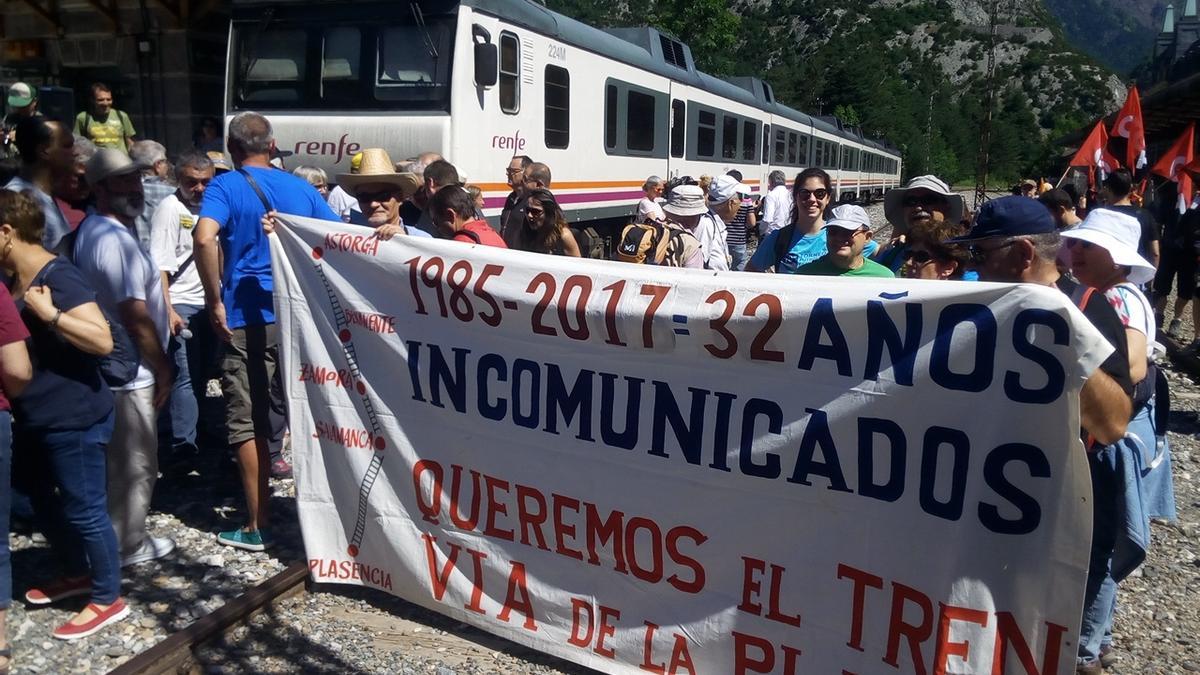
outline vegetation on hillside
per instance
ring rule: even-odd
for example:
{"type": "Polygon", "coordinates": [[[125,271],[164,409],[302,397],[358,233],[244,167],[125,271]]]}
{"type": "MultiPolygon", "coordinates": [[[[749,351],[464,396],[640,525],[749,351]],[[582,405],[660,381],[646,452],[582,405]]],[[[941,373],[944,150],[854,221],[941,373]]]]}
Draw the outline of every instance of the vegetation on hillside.
{"type": "MultiPolygon", "coordinates": [[[[845,122],[859,124],[870,137],[885,139],[902,150],[906,175],[933,173],[952,181],[973,181],[986,94],[987,27],[969,26],[957,21],[949,0],[913,0],[885,6],[874,0],[842,0],[835,5],[822,0],[773,0],[746,5],[735,13],[724,0],[654,0],[637,16],[606,0],[548,0],[549,7],[597,25],[651,24],[688,42],[700,69],[718,75],[753,74],[772,82],[779,101],[810,114],[836,114],[845,122]]],[[[1104,113],[1113,103],[1105,69],[1069,48],[1048,14],[1041,9],[1004,22],[1034,33],[1015,31],[998,44],[997,96],[993,110],[989,174],[994,181],[1010,181],[1050,170],[1057,160],[1049,140],[1075,129],[1104,113]]]]}

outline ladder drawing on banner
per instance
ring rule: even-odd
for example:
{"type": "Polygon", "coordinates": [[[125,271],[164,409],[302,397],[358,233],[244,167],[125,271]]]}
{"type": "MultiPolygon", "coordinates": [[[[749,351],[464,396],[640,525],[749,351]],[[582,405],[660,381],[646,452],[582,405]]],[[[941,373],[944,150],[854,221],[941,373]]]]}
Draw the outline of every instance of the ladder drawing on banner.
{"type": "Polygon", "coordinates": [[[355,390],[359,395],[373,434],[374,446],[371,461],[360,484],[359,498],[354,527],[347,553],[353,557],[357,556],[365,531],[367,506],[370,493],[382,467],[383,453],[386,448],[386,442],[373,404],[367,393],[366,386],[359,367],[348,319],[343,308],[327,278],[320,263],[314,261],[314,267],[326,291],[334,316],[337,335],[347,361],[348,369],[351,375],[355,390]]]}

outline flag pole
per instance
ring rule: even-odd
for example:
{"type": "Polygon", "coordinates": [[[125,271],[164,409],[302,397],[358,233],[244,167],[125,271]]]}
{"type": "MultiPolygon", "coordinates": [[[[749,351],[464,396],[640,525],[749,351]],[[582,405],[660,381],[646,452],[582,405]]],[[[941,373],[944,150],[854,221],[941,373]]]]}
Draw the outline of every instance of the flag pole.
{"type": "Polygon", "coordinates": [[[1055,184],[1055,188],[1059,188],[1067,176],[1071,171],[1075,167],[1068,165],[1066,169],[1058,180],[1055,184]]]}

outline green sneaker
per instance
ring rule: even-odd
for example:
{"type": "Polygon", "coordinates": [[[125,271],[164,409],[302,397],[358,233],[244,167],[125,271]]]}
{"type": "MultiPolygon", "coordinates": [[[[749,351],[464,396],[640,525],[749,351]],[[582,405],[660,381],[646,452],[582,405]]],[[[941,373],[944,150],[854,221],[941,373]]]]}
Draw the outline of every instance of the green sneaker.
{"type": "Polygon", "coordinates": [[[217,535],[218,543],[250,551],[263,551],[273,543],[270,537],[263,530],[253,530],[237,529],[232,531],[222,532],[217,535]]]}

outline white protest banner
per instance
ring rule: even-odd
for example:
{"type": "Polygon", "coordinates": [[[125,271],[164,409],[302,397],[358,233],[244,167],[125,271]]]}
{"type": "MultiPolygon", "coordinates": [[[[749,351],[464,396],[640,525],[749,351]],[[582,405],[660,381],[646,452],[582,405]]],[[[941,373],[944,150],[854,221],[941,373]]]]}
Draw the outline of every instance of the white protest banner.
{"type": "Polygon", "coordinates": [[[286,216],[271,245],[303,537],[314,580],[369,585],[540,650],[607,672],[702,673],[1073,673],[1090,535],[1090,479],[1079,433],[1078,389],[1111,349],[1062,293],[1050,288],[992,284],[803,277],[679,270],[530,254],[461,243],[400,236],[382,243],[365,228],[286,216]]]}

